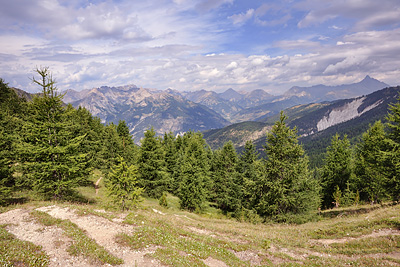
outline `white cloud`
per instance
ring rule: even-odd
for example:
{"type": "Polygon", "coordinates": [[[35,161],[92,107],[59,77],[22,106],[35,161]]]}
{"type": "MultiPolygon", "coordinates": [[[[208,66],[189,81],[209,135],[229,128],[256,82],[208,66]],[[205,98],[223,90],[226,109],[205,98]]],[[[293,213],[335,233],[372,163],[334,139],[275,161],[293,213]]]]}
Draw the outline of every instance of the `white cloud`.
{"type": "Polygon", "coordinates": [[[254,14],[254,9],[249,9],[244,13],[236,14],[229,17],[229,19],[231,19],[233,23],[233,24],[238,25],[244,24],[244,23],[252,18],[254,14]]]}
{"type": "MultiPolygon", "coordinates": [[[[303,28],[318,25],[327,21],[340,17],[353,20],[355,21],[354,26],[354,30],[366,30],[389,25],[399,24],[400,8],[400,3],[396,0],[384,0],[380,1],[370,0],[338,0],[334,1],[326,0],[306,0],[297,5],[297,7],[308,12],[305,17],[298,22],[298,27],[303,28]]],[[[334,25],[332,28],[339,27],[334,25]]]]}
{"type": "Polygon", "coordinates": [[[275,46],[284,49],[290,49],[294,50],[301,49],[308,49],[306,50],[314,49],[320,47],[320,43],[318,42],[307,40],[284,40],[275,43],[275,46]]]}
{"type": "Polygon", "coordinates": [[[195,8],[202,12],[207,12],[220,6],[224,4],[232,4],[233,2],[233,0],[199,0],[195,8]]]}
{"type": "Polygon", "coordinates": [[[232,70],[237,68],[238,67],[238,63],[234,61],[231,62],[231,63],[226,66],[227,71],[228,70],[232,70]]]}
{"type": "Polygon", "coordinates": [[[299,5],[286,9],[284,5],[261,4],[257,6],[246,6],[243,13],[229,12],[225,10],[238,4],[230,0],[208,1],[195,0],[153,1],[97,1],[90,4],[86,1],[49,0],[45,6],[44,1],[32,1],[30,8],[22,9],[23,0],[13,0],[3,4],[0,14],[0,72],[3,78],[13,86],[32,91],[37,90],[30,82],[34,67],[38,65],[49,66],[57,80],[60,89],[73,88],[77,90],[105,85],[114,86],[128,84],[161,89],[170,87],[181,90],[213,89],[222,91],[230,87],[239,90],[263,88],[280,93],[294,85],[311,85],[319,83],[334,84],[358,81],[367,74],[391,84],[397,84],[400,71],[400,31],[397,20],[399,3],[387,0],[381,2],[352,0],[344,1],[312,0],[302,1],[299,5]],[[253,30],[250,39],[261,39],[255,46],[252,40],[233,38],[248,30],[253,30]],[[317,27],[324,22],[331,22],[332,26],[324,27],[324,31],[311,33],[307,27],[317,27]],[[279,31],[277,26],[287,25],[297,29],[289,34],[279,31]],[[236,46],[239,39],[244,49],[240,52],[221,52],[240,50],[229,50],[233,42],[236,46]],[[351,24],[334,18],[351,19],[351,24]],[[245,26],[239,30],[232,23],[245,26]],[[303,11],[304,16],[299,18],[298,13],[303,11]],[[369,29],[372,27],[383,27],[378,29],[369,29]],[[49,16],[42,16],[44,11],[49,16]]]}

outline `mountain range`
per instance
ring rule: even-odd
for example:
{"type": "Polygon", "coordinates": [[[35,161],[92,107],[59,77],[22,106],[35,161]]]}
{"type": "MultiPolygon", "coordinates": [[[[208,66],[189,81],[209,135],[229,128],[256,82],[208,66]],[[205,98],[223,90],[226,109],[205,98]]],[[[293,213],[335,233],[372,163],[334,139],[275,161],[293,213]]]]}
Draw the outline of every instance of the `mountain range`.
{"type": "Polygon", "coordinates": [[[179,95],[173,94],[167,91],[163,91],[139,88],[134,85],[129,86],[113,87],[105,86],[88,90],[84,90],[79,92],[71,90],[67,91],[64,97],[64,101],[71,104],[76,107],[81,106],[85,107],[95,116],[99,117],[103,123],[117,123],[121,120],[125,120],[136,143],[143,137],[144,131],[151,127],[155,129],[158,134],[169,132],[179,133],[191,130],[198,131],[202,131],[213,128],[218,128],[226,126],[230,123],[217,113],[203,105],[198,104],[188,100],[179,95]]]}
{"type": "MultiPolygon", "coordinates": [[[[342,137],[346,134],[352,143],[356,143],[361,137],[362,133],[366,131],[371,124],[378,120],[385,121],[389,106],[397,101],[400,93],[400,86],[395,87],[388,87],[363,96],[352,98],[319,103],[312,103],[294,106],[283,110],[285,114],[288,118],[286,122],[291,128],[296,127],[298,133],[300,137],[299,140],[303,145],[313,165],[318,167],[321,163],[323,154],[330,143],[332,136],[337,133],[340,133],[342,137]]],[[[233,124],[223,128],[210,130],[204,132],[204,137],[207,143],[214,149],[221,147],[226,141],[231,140],[240,152],[247,140],[252,140],[261,156],[266,140],[266,133],[279,118],[279,114],[266,118],[262,118],[258,121],[233,124]]]]}
{"type": "MultiPolygon", "coordinates": [[[[254,90],[250,92],[238,92],[231,88],[221,93],[206,90],[194,91],[159,90],[140,88],[135,85],[112,87],[105,86],[81,91],[67,90],[64,96],[64,101],[76,107],[81,106],[85,107],[95,116],[99,116],[103,123],[117,123],[121,120],[125,120],[137,144],[143,136],[143,132],[152,125],[158,134],[168,132],[181,133],[189,130],[202,131],[221,128],[236,123],[250,121],[257,121],[262,122],[277,114],[282,110],[301,104],[318,103],[368,94],[389,85],[367,76],[361,81],[353,84],[334,86],[317,85],[310,87],[293,87],[281,96],[274,96],[261,89],[254,90]]],[[[324,125],[329,125],[331,121],[327,121],[324,125]]],[[[322,121],[320,127],[324,127],[322,121]]]]}

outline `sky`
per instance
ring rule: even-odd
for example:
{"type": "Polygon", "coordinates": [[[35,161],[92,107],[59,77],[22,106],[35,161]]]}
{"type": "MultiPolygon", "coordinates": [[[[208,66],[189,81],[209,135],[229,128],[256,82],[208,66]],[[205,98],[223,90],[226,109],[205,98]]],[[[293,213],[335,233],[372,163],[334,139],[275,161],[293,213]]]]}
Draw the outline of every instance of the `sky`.
{"type": "Polygon", "coordinates": [[[293,86],[310,86],[318,84],[335,85],[359,82],[367,75],[391,85],[398,85],[400,74],[400,0],[394,0],[227,0],[68,0],[0,0],[0,77],[11,86],[31,92],[41,91],[32,81],[37,67],[49,67],[60,90],[74,89],[78,91],[103,86],[117,86],[134,84],[139,87],[161,89],[171,88],[182,91],[204,90],[224,91],[229,88],[247,91],[261,88],[274,95],[282,94],[293,86]]]}

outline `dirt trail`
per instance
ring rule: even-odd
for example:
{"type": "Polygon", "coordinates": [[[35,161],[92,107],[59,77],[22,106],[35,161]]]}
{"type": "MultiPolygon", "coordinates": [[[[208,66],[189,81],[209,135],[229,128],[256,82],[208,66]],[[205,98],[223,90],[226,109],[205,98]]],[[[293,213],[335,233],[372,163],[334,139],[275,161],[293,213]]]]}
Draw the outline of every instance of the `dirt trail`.
{"type": "Polygon", "coordinates": [[[46,253],[50,258],[49,267],[62,266],[75,266],[79,267],[92,266],[88,260],[82,257],[71,256],[66,250],[70,244],[71,240],[63,234],[63,232],[60,228],[53,226],[44,226],[35,222],[29,215],[30,210],[22,209],[15,209],[0,215],[0,224],[9,224],[6,229],[11,233],[15,235],[18,239],[31,242],[37,245],[41,245],[46,253]]]}
{"type": "Polygon", "coordinates": [[[374,238],[383,236],[387,236],[400,235],[400,231],[399,230],[389,229],[381,229],[383,230],[376,231],[370,234],[361,236],[356,238],[351,237],[347,237],[338,239],[323,239],[311,240],[311,242],[316,242],[320,243],[324,245],[328,245],[336,243],[345,243],[350,241],[368,238],[374,238]]]}
{"type": "Polygon", "coordinates": [[[155,248],[150,248],[138,251],[133,251],[126,247],[120,246],[114,239],[117,234],[122,233],[132,234],[133,230],[132,226],[122,224],[115,221],[111,221],[105,218],[92,215],[82,216],[78,216],[74,211],[67,208],[63,208],[56,206],[50,206],[36,209],[45,212],[56,218],[63,219],[67,219],[78,225],[78,227],[86,231],[89,237],[93,238],[98,244],[102,246],[114,255],[124,260],[125,264],[121,265],[122,266],[146,266],[162,266],[157,261],[145,255],[150,253],[150,254],[155,252],[155,248]]]}
{"type": "MultiPolygon", "coordinates": [[[[142,250],[134,251],[115,242],[114,237],[120,233],[125,233],[129,234],[133,232],[133,227],[119,222],[120,220],[111,221],[105,218],[93,215],[79,216],[72,210],[68,208],[63,208],[56,206],[40,207],[37,210],[45,212],[56,218],[69,220],[74,223],[80,228],[86,231],[89,237],[93,238],[98,244],[102,246],[115,256],[123,259],[125,263],[119,266],[164,266],[150,256],[155,250],[154,246],[142,250]]],[[[31,218],[27,209],[17,209],[1,214],[0,215],[0,224],[10,224],[6,229],[13,234],[19,239],[32,242],[37,245],[41,245],[50,258],[50,266],[96,266],[90,264],[89,260],[82,257],[74,257],[68,254],[67,249],[71,240],[63,234],[63,230],[55,226],[47,227],[37,223],[31,218]]]]}

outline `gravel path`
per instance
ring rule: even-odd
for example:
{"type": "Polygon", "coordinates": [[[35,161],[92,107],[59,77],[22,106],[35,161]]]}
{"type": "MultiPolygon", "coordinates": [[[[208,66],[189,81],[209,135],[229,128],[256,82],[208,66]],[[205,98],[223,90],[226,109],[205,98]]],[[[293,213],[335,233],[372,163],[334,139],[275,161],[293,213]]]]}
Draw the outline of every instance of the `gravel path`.
{"type": "MultiPolygon", "coordinates": [[[[87,235],[93,239],[111,253],[116,256],[123,259],[125,263],[119,266],[141,266],[145,267],[150,266],[164,266],[150,256],[155,252],[156,248],[151,247],[141,250],[134,251],[115,242],[115,236],[120,233],[124,233],[131,234],[134,230],[133,226],[123,224],[117,219],[111,221],[105,218],[93,215],[79,216],[73,210],[53,205],[36,209],[45,212],[54,217],[65,220],[69,220],[74,223],[80,228],[86,231],[87,235]]],[[[63,230],[55,226],[43,226],[30,217],[30,210],[26,209],[16,209],[0,214],[0,224],[8,224],[6,229],[20,240],[29,241],[37,245],[41,245],[50,258],[50,266],[94,266],[85,258],[71,256],[66,250],[69,246],[71,240],[63,234],[63,230]]]]}

